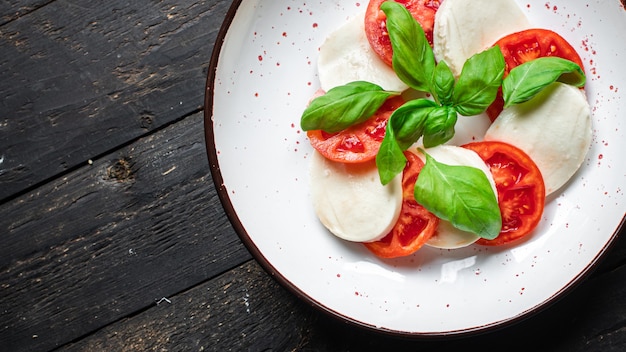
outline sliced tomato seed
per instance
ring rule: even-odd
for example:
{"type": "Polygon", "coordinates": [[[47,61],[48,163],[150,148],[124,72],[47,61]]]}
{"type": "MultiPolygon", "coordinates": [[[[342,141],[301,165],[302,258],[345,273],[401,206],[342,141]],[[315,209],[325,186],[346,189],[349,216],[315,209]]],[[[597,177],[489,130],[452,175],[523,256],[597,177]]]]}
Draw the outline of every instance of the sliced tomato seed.
{"type": "Polygon", "coordinates": [[[378,141],[382,141],[384,139],[385,131],[386,131],[387,119],[380,119],[380,118],[376,120],[376,124],[371,126],[368,126],[365,131],[365,133],[369,135],[374,139],[378,141]]]}
{"type": "Polygon", "coordinates": [[[423,165],[422,161],[416,154],[409,152],[405,152],[408,161],[402,176],[403,198],[401,213],[398,220],[391,231],[383,239],[373,242],[363,244],[376,255],[383,258],[392,258],[410,255],[422,247],[425,242],[434,234],[439,223],[439,219],[416,202],[413,195],[414,184],[423,165]]]}
{"type": "Polygon", "coordinates": [[[336,150],[340,152],[345,152],[362,153],[365,151],[365,147],[359,138],[356,135],[352,134],[351,135],[347,135],[343,137],[341,141],[337,146],[336,150]]]}
{"type": "Polygon", "coordinates": [[[321,132],[322,138],[326,140],[332,137],[333,137],[339,133],[330,133],[322,130],[321,132]]]}
{"type": "Polygon", "coordinates": [[[500,153],[495,153],[492,157],[485,161],[490,168],[496,184],[500,185],[503,188],[508,188],[520,182],[520,181],[529,171],[518,164],[513,162],[509,157],[500,153]]]}
{"type": "MultiPolygon", "coordinates": [[[[403,222],[403,231],[398,235],[398,239],[401,245],[405,247],[411,244],[415,240],[416,234],[419,234],[423,232],[429,223],[423,219],[411,216],[407,212],[407,216],[401,218],[407,218],[411,220],[410,222],[403,222]]],[[[417,202],[407,202],[406,205],[412,208],[416,208],[418,206],[417,202]]]]}
{"type": "Polygon", "coordinates": [[[463,146],[478,153],[490,168],[492,172],[498,193],[498,200],[503,222],[501,232],[494,240],[479,239],[476,244],[493,246],[505,244],[523,237],[532,232],[541,220],[545,202],[545,190],[541,173],[529,156],[517,147],[506,143],[493,141],[471,142],[463,146]]]}

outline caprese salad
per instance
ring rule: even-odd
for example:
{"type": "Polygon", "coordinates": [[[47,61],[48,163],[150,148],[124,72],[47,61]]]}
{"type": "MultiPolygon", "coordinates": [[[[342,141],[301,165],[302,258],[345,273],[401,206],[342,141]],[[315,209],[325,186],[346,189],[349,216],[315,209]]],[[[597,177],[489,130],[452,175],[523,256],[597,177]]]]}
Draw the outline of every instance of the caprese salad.
{"type": "Polygon", "coordinates": [[[546,196],[563,187],[582,164],[591,142],[591,110],[584,94],[585,78],[582,61],[573,46],[554,31],[533,27],[514,0],[491,0],[397,1],[371,0],[365,11],[350,20],[328,36],[320,48],[318,66],[321,92],[313,98],[302,114],[301,125],[314,149],[310,174],[312,200],[317,217],[331,233],[348,241],[361,242],[378,257],[390,258],[410,255],[425,245],[440,248],[458,248],[473,244],[500,245],[517,241],[532,233],[542,218],[546,196]]]}

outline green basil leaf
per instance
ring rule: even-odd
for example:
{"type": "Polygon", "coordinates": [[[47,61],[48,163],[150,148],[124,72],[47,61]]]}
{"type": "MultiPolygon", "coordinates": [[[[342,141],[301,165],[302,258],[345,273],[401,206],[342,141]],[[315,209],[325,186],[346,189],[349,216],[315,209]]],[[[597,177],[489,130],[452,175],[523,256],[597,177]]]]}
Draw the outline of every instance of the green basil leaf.
{"type": "Polygon", "coordinates": [[[442,106],[431,111],[428,116],[425,125],[423,135],[423,145],[427,148],[434,147],[443,144],[448,141],[454,136],[455,132],[454,128],[457,121],[457,113],[454,108],[447,106],[442,106]]]}
{"type": "Polygon", "coordinates": [[[498,90],[501,85],[505,67],[505,62],[502,54],[498,46],[494,47],[474,55],[467,60],[463,66],[462,71],[454,88],[453,101],[458,113],[464,116],[470,116],[479,114],[485,111],[488,106],[495,100],[498,90]]]}
{"type": "Polygon", "coordinates": [[[435,66],[435,61],[433,51],[426,38],[423,30],[420,25],[403,5],[392,1],[382,3],[381,8],[387,17],[386,22],[386,27],[389,34],[393,52],[392,61],[393,68],[399,78],[405,83],[412,88],[421,91],[430,92],[433,73],[435,66]]]}
{"type": "Polygon", "coordinates": [[[426,153],[426,162],[419,175],[414,190],[415,200],[439,218],[450,222],[457,229],[474,233],[483,238],[490,239],[497,237],[501,230],[501,215],[496,197],[486,175],[480,170],[472,167],[462,166],[453,166],[440,163],[426,153]]]}
{"type": "Polygon", "coordinates": [[[422,136],[425,122],[430,112],[438,108],[437,104],[431,100],[427,99],[415,99],[407,102],[393,112],[388,121],[386,128],[385,135],[376,157],[376,162],[379,172],[380,179],[382,184],[387,184],[397,175],[402,172],[406,164],[406,158],[403,152],[416,142],[422,136]]]}
{"type": "Polygon", "coordinates": [[[452,105],[453,101],[453,94],[455,82],[455,78],[453,73],[445,61],[440,61],[435,68],[433,78],[433,94],[436,100],[442,105],[452,105]]]}
{"type": "Polygon", "coordinates": [[[346,128],[364,121],[371,117],[390,96],[399,94],[399,93],[386,91],[376,84],[361,81],[357,81],[340,86],[331,89],[323,95],[314,99],[304,111],[301,120],[301,127],[304,131],[320,129],[330,133],[341,131],[346,128]]]}
{"type": "Polygon", "coordinates": [[[586,80],[586,76],[579,65],[571,61],[557,57],[542,57],[524,63],[512,69],[509,74],[504,80],[502,86],[503,96],[505,103],[504,107],[508,107],[514,104],[518,104],[529,100],[550,84],[558,81],[580,87],[584,86],[586,80]]]}
{"type": "Polygon", "coordinates": [[[393,129],[391,127],[389,123],[386,129],[385,136],[382,142],[376,157],[376,163],[379,173],[379,177],[382,184],[385,185],[389,183],[394,177],[402,172],[406,164],[407,160],[403,152],[403,150],[398,144],[394,135],[393,129]]]}
{"type": "Polygon", "coordinates": [[[415,99],[407,102],[393,112],[389,119],[388,124],[393,130],[393,135],[401,149],[405,150],[415,143],[423,134],[425,124],[430,113],[434,110],[439,108],[437,104],[433,101],[428,99],[415,99]]]}

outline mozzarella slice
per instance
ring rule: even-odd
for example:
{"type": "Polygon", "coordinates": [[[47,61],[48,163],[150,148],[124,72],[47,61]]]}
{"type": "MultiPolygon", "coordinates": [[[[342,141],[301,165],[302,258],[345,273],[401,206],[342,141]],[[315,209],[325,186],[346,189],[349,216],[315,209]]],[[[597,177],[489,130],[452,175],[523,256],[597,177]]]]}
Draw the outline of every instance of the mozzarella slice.
{"type": "Polygon", "coordinates": [[[573,86],[557,82],[552,84],[531,100],[522,104],[515,105],[504,110],[487,131],[484,139],[502,141],[516,146],[528,154],[536,164],[543,176],[547,195],[562,187],[573,175],[581,165],[590,147],[592,136],[592,125],[589,105],[583,91],[573,86]]]}
{"type": "MultiPolygon", "coordinates": [[[[496,186],[489,168],[476,152],[465,148],[451,145],[442,145],[424,150],[438,162],[450,165],[467,166],[474,167],[482,171],[487,177],[493,190],[495,196],[497,193],[496,186]]],[[[460,248],[470,245],[480,238],[477,234],[460,230],[456,228],[449,222],[441,219],[435,235],[425,244],[432,247],[448,249],[460,248]]],[[[425,161],[423,154],[419,153],[420,157],[425,161]]]]}
{"type": "Polygon", "coordinates": [[[447,0],[442,2],[436,13],[433,34],[433,50],[437,61],[444,60],[456,76],[460,75],[463,65],[468,58],[492,46],[497,40],[506,35],[530,28],[530,23],[516,2],[512,0],[447,0]]]}
{"type": "Polygon", "coordinates": [[[361,12],[329,35],[321,46],[318,59],[318,71],[321,87],[325,92],[334,87],[346,84],[355,81],[367,81],[379,85],[385,90],[401,92],[408,88],[397,76],[391,67],[384,63],[371,48],[365,34],[364,23],[365,12],[361,12]]]}
{"type": "Polygon", "coordinates": [[[455,133],[452,139],[445,143],[451,145],[461,145],[482,140],[487,130],[491,125],[491,121],[485,112],[480,114],[472,116],[465,116],[458,114],[457,117],[457,122],[455,125],[455,133]]]}
{"type": "Polygon", "coordinates": [[[399,218],[402,202],[402,193],[401,174],[385,186],[381,184],[375,162],[370,162],[362,164],[345,164],[328,160],[316,151],[312,158],[310,176],[312,201],[316,214],[324,226],[336,236],[345,240],[359,242],[367,242],[379,240],[389,233],[399,218]]]}

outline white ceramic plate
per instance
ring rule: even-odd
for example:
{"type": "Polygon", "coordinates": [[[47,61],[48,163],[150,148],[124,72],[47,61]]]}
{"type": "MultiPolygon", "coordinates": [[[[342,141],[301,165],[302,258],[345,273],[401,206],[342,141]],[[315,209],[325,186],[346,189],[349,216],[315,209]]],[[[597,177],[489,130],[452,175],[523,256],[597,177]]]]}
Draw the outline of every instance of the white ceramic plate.
{"type": "Polygon", "coordinates": [[[586,92],[592,106],[594,139],[584,165],[567,186],[549,198],[542,221],[535,235],[526,242],[508,247],[488,248],[475,245],[459,250],[422,249],[406,259],[385,261],[376,258],[361,245],[342,241],[329,234],[318,221],[311,205],[308,183],[308,169],[312,149],[299,126],[300,116],[308,101],[319,86],[316,69],[318,49],[326,36],[352,15],[365,8],[367,1],[274,1],[245,0],[235,1],[222,28],[213,55],[207,85],[206,108],[206,130],[208,153],[215,182],[225,209],[239,235],[258,261],[283,284],[303,299],[324,311],[355,324],[380,331],[413,336],[458,335],[481,331],[517,321],[546,306],[581,280],[605,252],[616,237],[624,217],[626,125],[626,71],[623,60],[626,56],[626,42],[620,38],[626,31],[626,12],[620,1],[519,1],[533,25],[558,31],[575,46],[583,58],[588,76],[586,92]]]}

